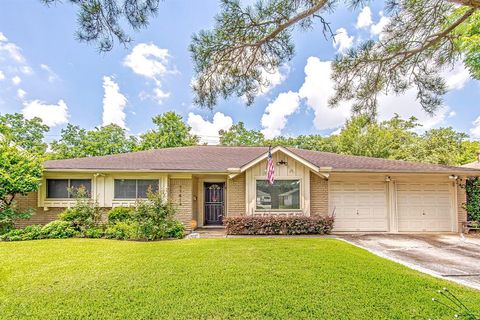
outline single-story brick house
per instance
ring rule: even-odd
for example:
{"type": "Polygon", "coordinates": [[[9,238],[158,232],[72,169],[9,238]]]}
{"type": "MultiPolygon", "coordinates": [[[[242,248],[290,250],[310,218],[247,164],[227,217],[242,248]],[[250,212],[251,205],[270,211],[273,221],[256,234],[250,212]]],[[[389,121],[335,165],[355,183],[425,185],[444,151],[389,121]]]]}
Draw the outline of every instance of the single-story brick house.
{"type": "Polygon", "coordinates": [[[265,182],[268,147],[257,147],[193,146],[189,147],[162,149],[98,157],[45,161],[43,184],[38,192],[19,199],[20,206],[37,208],[36,215],[21,224],[45,223],[56,218],[57,214],[75,201],[67,193],[67,187],[85,185],[101,207],[131,206],[137,198],[143,198],[149,185],[162,192],[178,207],[178,218],[189,227],[220,226],[223,217],[241,215],[335,215],[335,231],[359,232],[458,232],[462,222],[466,220],[466,213],[462,206],[465,201],[465,191],[459,186],[466,177],[480,175],[480,170],[462,167],[456,167],[354,156],[281,147],[274,147],[272,151],[275,168],[275,184],[271,186],[265,182]]]}

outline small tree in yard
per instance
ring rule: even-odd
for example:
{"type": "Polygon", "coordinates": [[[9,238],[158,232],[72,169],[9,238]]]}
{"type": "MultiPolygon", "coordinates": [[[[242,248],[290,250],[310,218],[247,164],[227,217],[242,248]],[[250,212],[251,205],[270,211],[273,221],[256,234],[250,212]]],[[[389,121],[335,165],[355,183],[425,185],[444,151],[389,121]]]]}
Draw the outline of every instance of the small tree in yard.
{"type": "Polygon", "coordinates": [[[0,233],[7,231],[13,227],[13,223],[15,219],[27,218],[31,216],[31,211],[19,211],[15,204],[15,197],[18,195],[25,195],[31,192],[37,191],[40,185],[42,170],[41,159],[32,155],[28,152],[14,146],[10,146],[7,142],[0,142],[0,233]]]}

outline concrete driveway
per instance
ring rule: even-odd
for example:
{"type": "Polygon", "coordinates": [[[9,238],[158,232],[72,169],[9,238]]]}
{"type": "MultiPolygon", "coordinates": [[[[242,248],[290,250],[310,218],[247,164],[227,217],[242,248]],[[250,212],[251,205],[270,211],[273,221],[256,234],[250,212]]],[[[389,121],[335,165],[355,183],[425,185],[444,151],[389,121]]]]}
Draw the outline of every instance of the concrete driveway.
{"type": "Polygon", "coordinates": [[[392,234],[365,234],[353,235],[338,235],[339,238],[358,246],[378,255],[397,262],[419,271],[427,273],[437,277],[447,279],[480,290],[480,238],[470,237],[464,238],[459,235],[414,235],[392,234]]]}

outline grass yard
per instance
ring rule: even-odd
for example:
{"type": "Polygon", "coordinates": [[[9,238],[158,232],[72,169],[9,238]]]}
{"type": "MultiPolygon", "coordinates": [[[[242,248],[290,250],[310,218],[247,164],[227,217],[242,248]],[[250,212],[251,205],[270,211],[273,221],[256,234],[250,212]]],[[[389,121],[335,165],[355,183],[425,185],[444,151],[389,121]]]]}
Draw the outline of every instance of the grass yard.
{"type": "Polygon", "coordinates": [[[453,319],[452,313],[431,301],[437,289],[447,286],[476,311],[480,311],[480,292],[430,277],[378,257],[343,242],[332,239],[304,238],[280,238],[238,239],[202,239],[156,242],[135,242],[81,239],[31,241],[0,244],[0,319],[225,319],[236,318],[257,319],[261,318],[280,319],[453,319]]]}

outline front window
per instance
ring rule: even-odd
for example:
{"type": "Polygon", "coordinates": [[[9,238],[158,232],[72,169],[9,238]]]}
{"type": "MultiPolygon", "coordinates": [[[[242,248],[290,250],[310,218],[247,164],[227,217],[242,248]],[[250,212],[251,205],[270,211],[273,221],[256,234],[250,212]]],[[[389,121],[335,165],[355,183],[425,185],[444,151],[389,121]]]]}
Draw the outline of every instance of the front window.
{"type": "Polygon", "coordinates": [[[158,180],[149,180],[127,179],[115,179],[114,184],[114,195],[116,199],[128,199],[147,198],[147,194],[149,190],[153,192],[157,192],[159,184],[158,180]]]}
{"type": "Polygon", "coordinates": [[[89,197],[91,194],[91,179],[46,179],[47,189],[47,197],[52,199],[57,198],[61,198],[65,199],[74,197],[70,191],[74,189],[84,188],[89,197]]]}
{"type": "Polygon", "coordinates": [[[267,182],[263,180],[256,180],[256,208],[259,210],[281,210],[300,209],[300,180],[276,180],[272,186],[267,182]]]}

